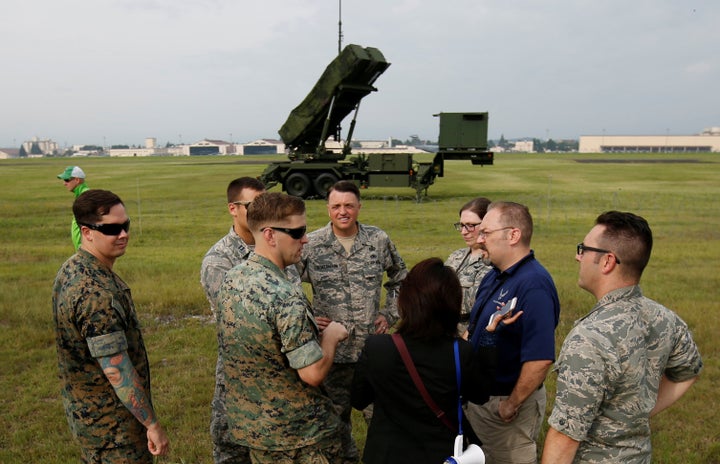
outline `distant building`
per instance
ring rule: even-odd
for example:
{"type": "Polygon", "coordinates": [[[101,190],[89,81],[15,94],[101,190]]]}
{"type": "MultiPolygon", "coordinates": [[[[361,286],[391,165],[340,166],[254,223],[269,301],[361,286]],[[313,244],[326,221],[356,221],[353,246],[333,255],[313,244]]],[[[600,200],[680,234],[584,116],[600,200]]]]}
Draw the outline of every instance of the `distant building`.
{"type": "Polygon", "coordinates": [[[243,155],[254,155],[277,154],[285,153],[285,145],[281,140],[267,139],[259,139],[252,142],[241,144],[237,146],[237,153],[243,155]]]}
{"type": "Polygon", "coordinates": [[[0,148],[0,159],[7,159],[18,158],[19,156],[20,150],[16,148],[0,148]]]}
{"type": "Polygon", "coordinates": [[[226,155],[235,153],[235,145],[229,142],[218,140],[204,139],[189,146],[189,155],[226,155]]]}
{"type": "Polygon", "coordinates": [[[42,140],[37,137],[34,137],[29,141],[22,142],[22,146],[29,157],[40,157],[48,155],[54,155],[59,153],[59,148],[57,143],[51,140],[42,140]]]}
{"type": "Polygon", "coordinates": [[[513,146],[512,151],[516,152],[525,153],[530,153],[534,152],[534,142],[531,140],[522,140],[518,141],[515,141],[513,146]]]}
{"type": "Polygon", "coordinates": [[[637,135],[631,136],[599,135],[581,136],[579,143],[579,153],[611,153],[634,152],[675,153],[720,152],[720,127],[705,129],[700,135],[647,135],[643,136],[637,135]]]}

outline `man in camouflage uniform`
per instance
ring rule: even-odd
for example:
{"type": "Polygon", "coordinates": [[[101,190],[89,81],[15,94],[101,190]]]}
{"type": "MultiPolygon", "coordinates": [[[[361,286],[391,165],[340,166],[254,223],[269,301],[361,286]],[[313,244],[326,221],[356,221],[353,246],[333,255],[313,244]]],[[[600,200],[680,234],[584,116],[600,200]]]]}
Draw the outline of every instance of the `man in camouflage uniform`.
{"type": "Polygon", "coordinates": [[[59,375],[62,385],[62,396],[69,425],[82,450],[82,463],[153,463],[152,455],[165,455],[169,448],[168,438],[159,423],[152,404],[149,365],[140,327],[129,288],[112,270],[115,260],[124,254],[128,243],[130,222],[121,199],[107,190],[89,190],[78,197],[73,204],[74,217],[81,228],[82,244],[80,250],[62,265],[55,279],[52,296],[58,358],[59,375]]]}
{"type": "MultiPolygon", "coordinates": [[[[226,190],[228,211],[233,219],[233,224],[227,234],[210,248],[203,259],[201,267],[201,283],[209,302],[212,313],[216,315],[216,302],[219,291],[226,274],[233,267],[246,261],[253,251],[254,239],[247,225],[247,208],[257,196],[265,192],[264,184],[253,177],[241,177],[230,182],[226,190]]],[[[213,445],[213,456],[215,464],[229,463],[242,464],[250,462],[248,447],[237,445],[228,430],[225,403],[225,385],[221,359],[217,358],[215,391],[212,403],[212,413],[210,429],[213,445]]]]}
{"type": "Polygon", "coordinates": [[[355,463],[359,461],[359,453],[352,436],[350,390],[354,369],[367,337],[371,334],[384,333],[398,320],[397,297],[401,282],[407,274],[406,266],[387,234],[379,228],[360,224],[357,220],[361,206],[359,188],[352,181],[340,181],[330,188],[327,203],[330,224],[310,234],[298,268],[303,280],[312,284],[313,312],[321,329],[331,321],[341,322],[349,331],[349,340],[338,349],[333,366],[324,385],[340,414],[344,424],[343,441],[344,462],[355,463]],[[380,309],[381,293],[384,272],[388,275],[385,309],[380,309]]]}
{"type": "Polygon", "coordinates": [[[675,313],[656,302],[644,297],[639,286],[641,275],[650,257],[652,245],[652,233],[646,220],[631,213],[612,211],[599,215],[595,225],[578,246],[576,259],[579,263],[579,286],[594,295],[598,301],[591,311],[576,323],[565,340],[557,364],[558,377],[555,404],[549,420],[550,428],[546,438],[542,462],[546,464],[619,462],[624,463],[650,463],[652,458],[649,418],[670,406],[686,392],[697,378],[702,367],[702,360],[686,324],[675,313]]]}
{"type": "Polygon", "coordinates": [[[307,243],[305,207],[301,199],[279,193],[267,193],[257,197],[248,209],[248,224],[255,242],[255,252],[243,263],[228,271],[217,300],[217,313],[219,328],[219,348],[226,385],[226,404],[229,429],[237,443],[249,448],[252,463],[336,463],[340,449],[339,429],[341,424],[330,400],[320,387],[331,366],[337,345],[348,336],[342,324],[333,321],[320,331],[314,320],[302,288],[288,278],[283,269],[299,261],[303,246],[307,243]]]}

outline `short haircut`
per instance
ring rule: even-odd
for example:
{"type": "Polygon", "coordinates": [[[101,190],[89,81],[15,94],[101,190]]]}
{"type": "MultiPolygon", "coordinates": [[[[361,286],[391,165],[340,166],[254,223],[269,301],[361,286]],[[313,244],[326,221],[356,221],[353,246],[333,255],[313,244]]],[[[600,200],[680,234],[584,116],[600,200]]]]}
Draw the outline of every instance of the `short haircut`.
{"type": "Polygon", "coordinates": [[[271,223],[281,222],[294,215],[301,215],[305,213],[305,204],[301,198],[277,192],[261,194],[254,200],[248,208],[247,218],[248,228],[252,231],[257,231],[271,223]]]}
{"type": "Polygon", "coordinates": [[[529,247],[533,232],[533,222],[532,217],[527,206],[515,202],[499,201],[494,201],[488,206],[487,211],[498,209],[500,213],[500,222],[503,227],[513,227],[521,230],[521,243],[529,247]]]}
{"type": "Polygon", "coordinates": [[[348,192],[353,193],[357,198],[360,202],[360,191],[357,185],[353,181],[347,180],[341,180],[332,185],[328,190],[328,199],[330,194],[334,191],[346,193],[348,192]]]}
{"type": "Polygon", "coordinates": [[[227,188],[227,202],[231,203],[238,198],[242,190],[247,189],[258,191],[265,191],[265,186],[261,181],[252,177],[242,177],[232,180],[227,188]]]}
{"type": "Polygon", "coordinates": [[[98,189],[92,189],[86,191],[77,197],[73,204],[73,214],[77,223],[94,224],[98,223],[102,221],[102,216],[107,215],[112,207],[118,204],[124,205],[121,199],[111,191],[98,189]]]}
{"type": "Polygon", "coordinates": [[[438,258],[428,258],[415,265],[403,281],[400,290],[398,300],[398,307],[400,319],[396,332],[415,338],[427,340],[448,336],[457,337],[457,327],[460,317],[462,301],[462,291],[460,283],[455,271],[438,258]]]}
{"type": "Polygon", "coordinates": [[[607,211],[597,217],[596,224],[606,227],[601,236],[601,241],[599,245],[610,250],[617,255],[626,274],[639,280],[650,259],[653,243],[652,231],[648,223],[644,218],[629,212],[607,211]]]}
{"type": "Polygon", "coordinates": [[[484,217],[491,202],[488,198],[482,197],[478,197],[471,200],[462,206],[459,211],[459,216],[465,211],[469,211],[477,214],[480,219],[484,217]]]}

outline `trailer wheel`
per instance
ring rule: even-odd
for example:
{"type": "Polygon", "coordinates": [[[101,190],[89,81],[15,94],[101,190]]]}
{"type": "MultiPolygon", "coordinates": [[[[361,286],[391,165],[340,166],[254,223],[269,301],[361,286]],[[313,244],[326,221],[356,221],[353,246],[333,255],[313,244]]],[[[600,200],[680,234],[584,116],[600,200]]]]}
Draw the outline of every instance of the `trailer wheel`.
{"type": "Polygon", "coordinates": [[[316,193],[322,198],[326,198],[328,194],[328,190],[338,181],[338,177],[331,173],[326,172],[320,174],[314,180],[314,185],[316,193]]]}
{"type": "Polygon", "coordinates": [[[307,198],[311,192],[312,186],[310,180],[306,174],[299,172],[295,172],[287,177],[284,183],[284,188],[287,194],[303,198],[307,198]]]}

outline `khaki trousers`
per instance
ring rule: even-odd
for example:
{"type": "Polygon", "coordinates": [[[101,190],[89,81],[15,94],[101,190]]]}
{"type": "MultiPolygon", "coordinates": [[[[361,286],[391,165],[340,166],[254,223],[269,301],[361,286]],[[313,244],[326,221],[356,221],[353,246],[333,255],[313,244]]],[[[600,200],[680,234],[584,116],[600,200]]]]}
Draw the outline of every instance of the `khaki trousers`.
{"type": "Polygon", "coordinates": [[[546,391],[544,385],[529,397],[520,408],[517,416],[512,422],[507,423],[500,419],[498,412],[498,405],[501,400],[507,399],[507,396],[492,396],[486,404],[479,405],[472,403],[468,403],[465,408],[465,414],[474,431],[483,444],[482,448],[486,455],[486,464],[537,464],[537,441],[544,417],[546,402],[546,391]]]}

